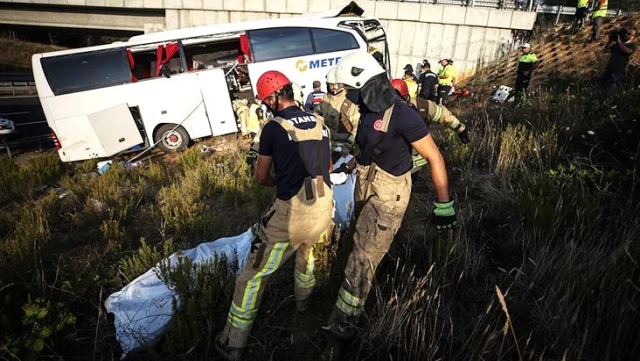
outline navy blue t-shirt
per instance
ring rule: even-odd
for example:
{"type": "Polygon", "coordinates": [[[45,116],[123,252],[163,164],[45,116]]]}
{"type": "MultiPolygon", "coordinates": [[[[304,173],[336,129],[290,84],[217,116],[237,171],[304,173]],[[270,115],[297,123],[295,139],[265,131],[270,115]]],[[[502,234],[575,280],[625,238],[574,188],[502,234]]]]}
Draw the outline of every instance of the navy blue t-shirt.
{"type": "MultiPolygon", "coordinates": [[[[429,134],[429,130],[426,124],[417,111],[406,103],[399,101],[395,104],[389,124],[388,130],[382,142],[383,152],[375,160],[376,164],[385,171],[393,175],[398,176],[410,171],[413,166],[411,143],[421,139],[429,134]]],[[[373,150],[380,140],[380,133],[377,129],[381,127],[384,112],[372,112],[361,107],[361,117],[356,137],[356,141],[361,151],[357,160],[360,165],[370,165],[373,150]]]]}
{"type": "MultiPolygon", "coordinates": [[[[292,140],[287,132],[281,125],[274,121],[269,121],[263,128],[260,138],[259,154],[273,157],[274,166],[276,171],[277,191],[276,195],[279,199],[288,200],[298,193],[304,182],[304,179],[310,175],[300,157],[298,144],[292,140]]],[[[300,129],[310,129],[316,126],[317,119],[314,115],[303,111],[294,105],[283,110],[276,115],[288,120],[296,127],[300,129]]],[[[330,186],[329,174],[330,160],[330,146],[328,130],[323,126],[321,169],[325,183],[330,186]]],[[[313,172],[313,176],[317,176],[318,150],[317,141],[306,141],[301,143],[303,151],[308,155],[309,169],[313,172]]]]}

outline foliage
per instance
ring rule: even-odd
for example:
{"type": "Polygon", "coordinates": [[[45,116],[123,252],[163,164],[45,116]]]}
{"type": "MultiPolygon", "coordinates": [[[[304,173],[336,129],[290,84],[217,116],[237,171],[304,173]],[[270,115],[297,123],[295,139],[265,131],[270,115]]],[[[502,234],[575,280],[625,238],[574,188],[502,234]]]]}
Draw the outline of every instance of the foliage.
{"type": "MultiPolygon", "coordinates": [[[[52,342],[57,335],[68,328],[74,326],[76,322],[76,317],[65,308],[64,304],[60,302],[54,303],[38,298],[32,301],[29,297],[27,301],[22,307],[21,325],[19,333],[3,333],[5,337],[1,338],[3,346],[10,354],[23,360],[37,360],[37,355],[45,349],[45,344],[52,342]]],[[[3,329],[11,324],[11,320],[2,312],[1,318],[3,329]]],[[[9,297],[5,297],[5,305],[9,301],[9,297]]],[[[2,307],[3,312],[5,308],[6,307],[2,307]]]]}

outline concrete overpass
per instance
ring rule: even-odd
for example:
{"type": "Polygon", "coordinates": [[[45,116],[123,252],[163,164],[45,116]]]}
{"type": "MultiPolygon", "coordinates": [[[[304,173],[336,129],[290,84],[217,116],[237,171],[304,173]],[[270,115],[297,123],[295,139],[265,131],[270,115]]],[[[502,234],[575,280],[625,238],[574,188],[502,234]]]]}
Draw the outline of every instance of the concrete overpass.
{"type": "MultiPolygon", "coordinates": [[[[350,0],[0,0],[0,24],[14,24],[36,26],[51,26],[148,32],[222,23],[298,16],[307,12],[321,12],[347,4],[350,0]]],[[[416,64],[426,57],[434,64],[440,56],[452,55],[459,72],[473,73],[477,65],[494,59],[507,53],[512,47],[519,32],[531,30],[536,19],[536,12],[503,9],[414,2],[358,0],[358,5],[365,9],[365,15],[373,15],[382,21],[387,30],[393,66],[392,73],[398,77],[406,63],[416,64]]]]}

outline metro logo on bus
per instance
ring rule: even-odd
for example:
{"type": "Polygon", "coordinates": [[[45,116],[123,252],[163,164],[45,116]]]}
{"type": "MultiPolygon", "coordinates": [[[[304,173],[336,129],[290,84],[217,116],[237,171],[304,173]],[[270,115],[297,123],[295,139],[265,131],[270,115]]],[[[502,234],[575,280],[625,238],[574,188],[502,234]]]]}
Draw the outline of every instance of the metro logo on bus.
{"type": "Polygon", "coordinates": [[[301,59],[296,62],[296,67],[299,72],[303,72],[309,69],[315,69],[336,66],[339,61],[342,57],[332,57],[328,58],[323,58],[309,61],[308,63],[301,59]]]}

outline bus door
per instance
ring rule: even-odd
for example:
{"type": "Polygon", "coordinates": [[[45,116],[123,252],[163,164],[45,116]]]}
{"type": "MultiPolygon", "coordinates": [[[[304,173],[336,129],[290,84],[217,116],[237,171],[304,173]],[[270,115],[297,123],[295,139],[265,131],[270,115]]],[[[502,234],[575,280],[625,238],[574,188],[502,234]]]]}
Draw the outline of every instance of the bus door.
{"type": "Polygon", "coordinates": [[[153,144],[154,136],[151,132],[161,124],[180,124],[188,132],[191,139],[203,137],[211,135],[211,129],[207,117],[200,88],[200,83],[197,75],[186,71],[187,65],[181,45],[179,41],[169,42],[170,43],[144,45],[131,48],[136,65],[143,65],[142,59],[146,56],[152,56],[151,62],[144,62],[144,77],[138,75],[135,85],[135,94],[131,97],[130,106],[138,106],[149,137],[153,144]]]}
{"type": "Polygon", "coordinates": [[[382,66],[386,69],[389,76],[391,76],[390,52],[387,40],[386,32],[378,20],[374,19],[362,19],[364,20],[352,21],[344,21],[340,23],[340,25],[349,27],[355,30],[367,41],[369,53],[376,58],[382,66]]]}
{"type": "Polygon", "coordinates": [[[235,86],[239,84],[237,74],[241,74],[241,68],[240,61],[245,62],[242,43],[243,35],[242,32],[219,34],[182,40],[184,52],[187,62],[188,72],[197,76],[201,95],[208,118],[208,123],[211,135],[215,136],[237,132],[238,128],[231,98],[236,98],[241,87],[235,86]]]}

